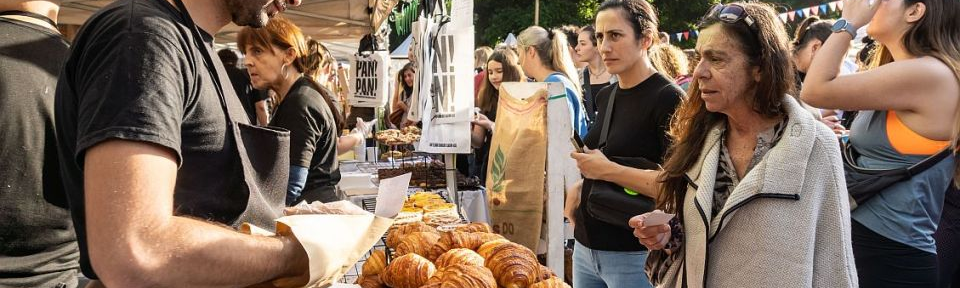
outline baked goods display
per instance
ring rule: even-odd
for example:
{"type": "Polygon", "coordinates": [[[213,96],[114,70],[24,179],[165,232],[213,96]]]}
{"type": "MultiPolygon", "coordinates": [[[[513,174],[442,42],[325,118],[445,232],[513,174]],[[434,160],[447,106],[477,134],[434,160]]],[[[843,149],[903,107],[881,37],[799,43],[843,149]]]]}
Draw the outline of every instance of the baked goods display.
{"type": "MultiPolygon", "coordinates": [[[[391,178],[408,173],[413,173],[410,182],[410,186],[414,187],[429,188],[439,188],[446,187],[446,183],[445,166],[443,162],[438,160],[427,160],[405,163],[400,163],[399,167],[378,169],[377,174],[379,179],[384,179],[391,178]]],[[[465,189],[480,187],[479,179],[475,177],[467,177],[457,171],[456,175],[457,181],[457,187],[465,189]]]]}
{"type": "Polygon", "coordinates": [[[462,264],[458,264],[443,268],[437,271],[428,283],[440,283],[442,288],[497,288],[497,284],[491,272],[487,269],[481,266],[462,264]]]}
{"type": "Polygon", "coordinates": [[[436,268],[433,263],[419,255],[410,253],[399,257],[395,259],[387,266],[385,271],[380,275],[383,282],[390,287],[397,288],[418,288],[424,285],[436,272],[436,268]]]}
{"type": "Polygon", "coordinates": [[[450,266],[462,264],[484,267],[484,258],[472,250],[464,248],[455,248],[445,252],[438,257],[435,261],[435,265],[440,269],[450,266]]]}
{"type": "Polygon", "coordinates": [[[524,246],[511,242],[498,245],[491,250],[485,260],[485,265],[493,274],[500,286],[506,288],[524,288],[539,281],[540,269],[540,265],[537,260],[534,252],[524,246]]]}
{"type": "MultiPolygon", "coordinates": [[[[422,222],[394,226],[387,234],[387,245],[393,249],[393,259],[383,268],[383,259],[390,250],[385,251],[375,250],[363,266],[362,275],[357,283],[364,287],[376,287],[376,275],[386,287],[398,288],[415,287],[428,287],[451,288],[470,287],[487,288],[568,287],[548,268],[539,263],[533,251],[521,245],[514,243],[495,233],[472,231],[489,231],[489,225],[479,223],[460,225],[450,232],[439,232],[433,227],[422,222]]],[[[430,198],[434,196],[418,195],[410,200],[410,206],[416,206],[416,201],[430,198]]]]}
{"type": "Polygon", "coordinates": [[[364,275],[357,280],[357,284],[362,288],[389,288],[381,279],[379,275],[364,275]]]}

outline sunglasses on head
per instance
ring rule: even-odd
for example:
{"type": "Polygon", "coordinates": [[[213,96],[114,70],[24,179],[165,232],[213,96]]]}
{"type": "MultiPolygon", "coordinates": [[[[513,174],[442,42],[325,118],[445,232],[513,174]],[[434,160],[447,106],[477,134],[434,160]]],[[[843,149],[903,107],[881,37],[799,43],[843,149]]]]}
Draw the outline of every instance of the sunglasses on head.
{"type": "Polygon", "coordinates": [[[746,25],[752,29],[756,30],[756,22],[746,11],[742,6],[735,4],[723,5],[725,4],[716,4],[711,9],[706,18],[715,18],[722,22],[729,24],[735,24],[742,20],[746,25]]]}

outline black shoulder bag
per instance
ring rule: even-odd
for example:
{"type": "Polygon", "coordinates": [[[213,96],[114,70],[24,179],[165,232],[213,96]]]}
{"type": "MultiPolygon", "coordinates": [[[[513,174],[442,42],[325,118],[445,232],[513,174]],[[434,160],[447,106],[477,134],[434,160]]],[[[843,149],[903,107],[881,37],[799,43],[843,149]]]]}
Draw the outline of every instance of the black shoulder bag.
{"type": "Polygon", "coordinates": [[[890,186],[894,184],[912,177],[923,172],[950,156],[954,152],[949,147],[915,164],[908,167],[893,169],[871,169],[858,166],[856,160],[860,155],[851,144],[843,144],[842,151],[844,166],[844,171],[848,193],[854,203],[851,203],[851,209],[855,208],[854,204],[859,205],[864,203],[890,186]]]}
{"type": "MultiPolygon", "coordinates": [[[[654,210],[655,206],[655,199],[634,192],[615,183],[599,180],[586,179],[585,182],[589,182],[590,190],[584,202],[588,213],[594,218],[609,224],[628,229],[632,229],[628,224],[629,218],[654,210]]],[[[618,89],[617,85],[613,85],[609,100],[606,106],[598,147],[612,162],[632,168],[652,170],[659,169],[659,165],[643,157],[624,157],[610,156],[605,150],[606,144],[613,115],[613,109],[618,89]]],[[[635,111],[639,113],[650,113],[653,105],[649,105],[645,111],[635,111]]]]}

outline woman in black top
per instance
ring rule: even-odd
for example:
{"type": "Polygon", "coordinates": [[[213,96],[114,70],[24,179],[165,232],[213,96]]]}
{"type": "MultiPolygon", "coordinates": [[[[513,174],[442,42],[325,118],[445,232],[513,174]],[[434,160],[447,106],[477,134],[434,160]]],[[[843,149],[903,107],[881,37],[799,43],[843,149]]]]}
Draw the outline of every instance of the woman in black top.
{"type": "Polygon", "coordinates": [[[472,126],[472,145],[476,150],[475,170],[480,179],[480,183],[486,183],[487,169],[487,163],[495,120],[496,120],[499,96],[499,89],[502,82],[518,82],[525,78],[518,62],[518,57],[512,49],[501,48],[494,51],[489,58],[486,71],[487,75],[479,91],[478,115],[472,126]]]}
{"type": "MultiPolygon", "coordinates": [[[[640,191],[627,179],[619,179],[622,173],[608,173],[594,169],[598,163],[607,163],[606,157],[644,158],[652,162],[661,163],[669,144],[667,133],[670,120],[684,93],[669,79],[654,70],[647,52],[657,36],[657,17],[651,5],[644,0],[608,1],[601,5],[596,20],[596,33],[599,51],[606,68],[620,79],[618,83],[602,89],[596,99],[599,112],[596,124],[585,137],[586,153],[572,153],[586,180],[569,191],[565,213],[574,225],[576,243],[573,259],[573,287],[652,287],[643,270],[648,251],[635,238],[625,223],[609,223],[596,218],[587,208],[587,202],[580,203],[581,198],[588,199],[592,189],[598,181],[610,182],[633,191],[640,191]],[[597,147],[601,140],[602,124],[608,117],[610,124],[605,147],[597,147]],[[607,104],[615,99],[615,103],[609,116],[606,110],[607,104]]],[[[612,164],[621,169],[629,169],[618,164],[612,164]]],[[[656,195],[642,195],[652,198],[656,195]]]]}
{"type": "Polygon", "coordinates": [[[252,83],[257,89],[269,89],[276,92],[275,110],[269,125],[290,130],[290,171],[286,201],[288,206],[300,200],[329,202],[339,200],[335,186],[341,180],[336,155],[337,136],[343,122],[331,100],[332,93],[302,73],[318,65],[320,59],[308,51],[304,37],[300,29],[287,19],[278,16],[270,20],[264,28],[243,28],[238,37],[238,47],[246,54],[245,64],[252,83]]]}

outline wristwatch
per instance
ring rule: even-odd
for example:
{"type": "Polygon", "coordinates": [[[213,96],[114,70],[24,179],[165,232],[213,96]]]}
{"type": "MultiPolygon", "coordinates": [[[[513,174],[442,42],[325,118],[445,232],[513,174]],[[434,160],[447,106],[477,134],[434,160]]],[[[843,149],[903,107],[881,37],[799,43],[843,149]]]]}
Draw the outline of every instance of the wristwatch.
{"type": "Polygon", "coordinates": [[[857,28],[855,27],[849,22],[845,19],[841,18],[835,22],[831,29],[833,33],[846,32],[850,34],[852,38],[856,38],[857,34],[857,28]]]}

